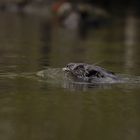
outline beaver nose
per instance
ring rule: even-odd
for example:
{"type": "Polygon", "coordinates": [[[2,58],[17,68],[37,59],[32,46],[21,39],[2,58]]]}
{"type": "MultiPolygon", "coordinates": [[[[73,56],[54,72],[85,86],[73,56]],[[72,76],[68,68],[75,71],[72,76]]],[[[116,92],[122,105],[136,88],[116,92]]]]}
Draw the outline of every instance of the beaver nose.
{"type": "Polygon", "coordinates": [[[61,69],[64,71],[69,71],[69,68],[65,67],[61,69]]]}

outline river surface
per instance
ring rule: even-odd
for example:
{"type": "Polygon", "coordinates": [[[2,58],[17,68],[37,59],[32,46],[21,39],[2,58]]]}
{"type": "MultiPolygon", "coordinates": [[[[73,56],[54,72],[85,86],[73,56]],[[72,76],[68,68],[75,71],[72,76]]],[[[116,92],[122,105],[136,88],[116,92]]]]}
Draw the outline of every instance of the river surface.
{"type": "Polygon", "coordinates": [[[94,28],[90,29],[85,35],[81,35],[75,30],[65,29],[41,17],[33,16],[29,16],[6,13],[0,13],[0,140],[138,140],[140,137],[140,95],[140,44],[139,40],[140,34],[139,28],[140,26],[138,18],[130,17],[129,16],[124,19],[112,19],[108,26],[96,29],[94,28]],[[91,86],[87,84],[79,83],[70,83],[63,79],[63,74],[61,70],[68,62],[84,62],[92,64],[97,64],[116,73],[121,75],[127,82],[110,84],[108,83],[91,86]],[[48,74],[39,77],[37,73],[42,71],[48,74]]]}

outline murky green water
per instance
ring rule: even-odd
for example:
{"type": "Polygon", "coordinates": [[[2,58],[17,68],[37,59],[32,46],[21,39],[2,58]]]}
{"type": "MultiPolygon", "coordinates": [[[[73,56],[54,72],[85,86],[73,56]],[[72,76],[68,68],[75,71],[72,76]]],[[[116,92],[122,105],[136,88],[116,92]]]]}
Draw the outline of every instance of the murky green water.
{"type": "Polygon", "coordinates": [[[68,30],[54,26],[47,21],[38,17],[26,16],[20,17],[16,15],[12,14],[1,13],[0,16],[0,95],[0,139],[4,140],[84,140],[138,140],[140,137],[140,101],[139,103],[140,95],[140,79],[139,81],[140,58],[139,54],[140,50],[139,35],[139,21],[135,19],[127,23],[116,20],[112,20],[112,24],[106,28],[98,29],[93,29],[88,32],[87,38],[81,39],[76,31],[68,30]],[[111,85],[109,84],[92,87],[88,87],[83,85],[69,85],[58,78],[45,80],[35,75],[38,71],[43,70],[47,67],[52,68],[61,68],[70,62],[78,62],[80,61],[91,63],[99,63],[99,65],[118,73],[136,76],[134,83],[115,84],[111,85]],[[132,29],[132,33],[128,32],[132,29]]]}

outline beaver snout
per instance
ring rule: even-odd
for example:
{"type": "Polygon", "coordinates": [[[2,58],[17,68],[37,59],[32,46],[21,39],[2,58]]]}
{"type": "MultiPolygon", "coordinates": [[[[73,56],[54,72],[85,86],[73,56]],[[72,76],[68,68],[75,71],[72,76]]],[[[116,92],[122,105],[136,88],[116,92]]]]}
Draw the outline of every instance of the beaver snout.
{"type": "Polygon", "coordinates": [[[65,67],[61,69],[65,72],[67,72],[71,70],[67,67],[65,67]]]}

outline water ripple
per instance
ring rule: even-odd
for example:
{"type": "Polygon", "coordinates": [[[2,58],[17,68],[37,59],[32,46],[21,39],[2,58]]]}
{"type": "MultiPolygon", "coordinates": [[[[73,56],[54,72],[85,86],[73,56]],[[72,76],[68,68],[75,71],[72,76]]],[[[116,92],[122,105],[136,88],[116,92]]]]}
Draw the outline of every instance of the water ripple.
{"type": "Polygon", "coordinates": [[[51,84],[55,86],[60,86],[67,89],[74,90],[85,90],[83,91],[93,88],[112,88],[115,86],[117,86],[123,88],[132,89],[136,88],[140,88],[140,76],[135,76],[131,75],[121,74],[118,75],[119,79],[120,80],[114,81],[110,81],[110,79],[107,79],[103,81],[100,80],[100,82],[95,81],[94,83],[82,82],[73,81],[73,80],[66,77],[65,76],[61,68],[45,68],[47,69],[36,72],[30,72],[18,73],[6,72],[0,71],[0,79],[11,79],[22,78],[31,79],[39,82],[43,82],[51,84]]]}
{"type": "Polygon", "coordinates": [[[95,83],[81,82],[73,81],[73,80],[66,77],[65,76],[61,69],[62,68],[48,68],[48,69],[37,72],[37,77],[38,75],[39,79],[43,79],[41,80],[48,83],[58,84],[62,84],[60,85],[64,88],[75,90],[79,89],[86,90],[90,88],[108,88],[115,86],[121,86],[134,88],[138,87],[139,89],[140,80],[140,76],[135,76],[123,74],[118,74],[119,80],[112,81],[112,79],[104,79],[97,81],[93,82],[95,83]]]}

